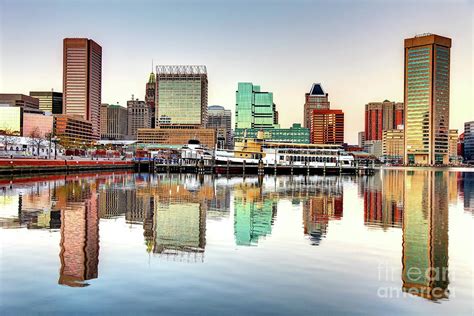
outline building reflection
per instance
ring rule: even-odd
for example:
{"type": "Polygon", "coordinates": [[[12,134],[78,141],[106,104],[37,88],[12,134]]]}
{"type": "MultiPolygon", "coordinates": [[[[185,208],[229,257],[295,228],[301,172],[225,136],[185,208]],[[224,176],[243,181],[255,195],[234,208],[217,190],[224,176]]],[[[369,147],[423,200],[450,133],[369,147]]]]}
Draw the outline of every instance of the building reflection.
{"type": "Polygon", "coordinates": [[[447,173],[443,172],[423,170],[404,171],[405,175],[404,205],[406,210],[403,220],[403,251],[402,260],[403,268],[402,273],[403,291],[431,300],[443,299],[448,297],[448,286],[449,282],[448,275],[448,178],[447,173]]]}
{"type": "Polygon", "coordinates": [[[343,215],[343,186],[339,180],[341,179],[335,177],[329,178],[318,177],[312,185],[319,189],[308,197],[303,200],[303,220],[304,234],[308,236],[312,245],[319,245],[322,239],[326,236],[328,227],[330,220],[340,220],[343,215]]]}
{"type": "Polygon", "coordinates": [[[395,170],[381,170],[380,172],[371,177],[367,177],[361,181],[362,188],[361,192],[363,196],[364,204],[364,223],[370,227],[380,228],[385,230],[391,227],[402,227],[404,205],[403,204],[403,194],[404,190],[403,171],[395,170]]]}
{"type": "Polygon", "coordinates": [[[277,201],[269,196],[264,196],[262,189],[261,182],[254,183],[248,183],[244,182],[233,187],[234,197],[234,234],[236,245],[249,246],[256,245],[260,239],[271,233],[273,221],[277,211],[277,201]]]}
{"type": "Polygon", "coordinates": [[[54,189],[54,195],[57,200],[54,208],[61,209],[61,225],[60,256],[61,266],[60,271],[59,284],[74,287],[81,287],[89,285],[85,281],[98,278],[99,250],[99,216],[97,204],[97,189],[95,181],[85,180],[81,179],[79,180],[67,182],[66,185],[54,189]]]}
{"type": "Polygon", "coordinates": [[[460,192],[461,190],[460,195],[463,201],[464,209],[467,213],[468,212],[474,213],[474,173],[469,172],[465,172],[461,174],[461,182],[460,180],[461,185],[459,186],[460,192]]]}

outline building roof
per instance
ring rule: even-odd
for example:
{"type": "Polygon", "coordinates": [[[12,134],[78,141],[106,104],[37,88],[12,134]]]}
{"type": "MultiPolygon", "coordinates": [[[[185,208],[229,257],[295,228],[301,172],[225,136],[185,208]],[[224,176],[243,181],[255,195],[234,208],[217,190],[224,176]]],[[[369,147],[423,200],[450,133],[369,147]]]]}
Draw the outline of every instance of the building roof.
{"type": "Polygon", "coordinates": [[[326,95],[323,89],[321,84],[319,83],[313,83],[313,84],[310,90],[310,95],[320,96],[324,96],[326,95]]]}
{"type": "Polygon", "coordinates": [[[208,110],[224,110],[226,109],[222,106],[218,105],[212,105],[208,107],[208,110]]]}
{"type": "Polygon", "coordinates": [[[159,75],[173,74],[188,75],[202,75],[207,74],[207,70],[206,66],[202,65],[157,65],[156,68],[156,74],[159,75]]]}

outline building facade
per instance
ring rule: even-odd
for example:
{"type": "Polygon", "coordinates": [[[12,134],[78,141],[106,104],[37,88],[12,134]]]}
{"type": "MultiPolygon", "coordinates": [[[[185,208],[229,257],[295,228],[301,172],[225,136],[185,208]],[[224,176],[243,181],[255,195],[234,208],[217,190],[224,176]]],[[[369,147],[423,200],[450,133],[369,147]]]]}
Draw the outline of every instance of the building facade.
{"type": "Polygon", "coordinates": [[[259,86],[248,83],[240,82],[238,85],[238,89],[236,92],[236,120],[235,125],[236,129],[254,128],[259,129],[267,129],[277,127],[275,124],[276,110],[273,101],[273,92],[262,92],[259,86]]]}
{"type": "Polygon", "coordinates": [[[125,139],[128,133],[128,109],[121,106],[117,104],[118,105],[101,104],[101,139],[117,140],[121,140],[125,139]]]}
{"type": "Polygon", "coordinates": [[[223,107],[218,105],[208,106],[208,118],[206,128],[211,128],[216,130],[217,144],[217,148],[230,148],[232,145],[232,137],[231,110],[226,109],[223,107]]]}
{"type": "Polygon", "coordinates": [[[358,145],[359,147],[363,148],[365,144],[365,131],[362,131],[358,133],[358,145]]]}
{"type": "Polygon", "coordinates": [[[65,38],[63,46],[63,113],[70,115],[77,115],[92,123],[92,136],[96,139],[100,139],[100,116],[101,94],[102,70],[102,47],[91,39],[83,38],[65,38]]]}
{"type": "Polygon", "coordinates": [[[199,140],[202,145],[210,149],[214,148],[216,141],[216,132],[214,129],[192,128],[154,128],[156,129],[148,128],[143,128],[137,130],[137,138],[139,143],[170,145],[186,145],[190,139],[199,140]]]}
{"type": "Polygon", "coordinates": [[[33,135],[36,137],[46,138],[53,130],[53,116],[37,110],[30,111],[31,108],[20,106],[16,106],[0,105],[0,134],[12,135],[29,137],[33,135]]]}
{"type": "Polygon", "coordinates": [[[59,92],[49,91],[31,91],[30,96],[39,99],[39,109],[43,111],[52,113],[53,114],[62,114],[63,108],[63,94],[59,92]]]}
{"type": "Polygon", "coordinates": [[[128,131],[128,136],[133,139],[136,139],[137,135],[137,130],[141,128],[151,128],[151,122],[153,119],[150,109],[145,102],[137,99],[134,100],[132,94],[132,100],[127,101],[127,110],[128,114],[127,119],[128,121],[127,125],[128,131]]]}
{"type": "Polygon", "coordinates": [[[474,121],[469,121],[471,122],[466,122],[464,125],[464,148],[463,153],[464,161],[469,162],[473,162],[474,160],[474,121]]]}
{"type": "Polygon", "coordinates": [[[79,116],[60,114],[58,115],[54,115],[54,135],[59,138],[60,143],[66,148],[76,148],[82,145],[89,144],[95,140],[95,137],[92,132],[92,123],[78,115],[79,116]]]}
{"type": "Polygon", "coordinates": [[[311,126],[312,114],[312,110],[316,109],[321,110],[326,110],[330,109],[330,103],[328,99],[328,94],[324,92],[321,83],[314,83],[311,88],[309,93],[305,93],[304,116],[304,128],[310,128],[311,126]]]}
{"type": "Polygon", "coordinates": [[[365,105],[365,140],[382,140],[382,135],[384,130],[400,129],[404,122],[404,108],[403,103],[386,101],[380,102],[371,102],[365,105]]]}
{"type": "Polygon", "coordinates": [[[449,132],[449,137],[448,141],[449,147],[449,162],[454,164],[458,162],[458,153],[457,155],[458,139],[459,137],[457,129],[450,129],[449,132]]]}
{"type": "Polygon", "coordinates": [[[448,137],[449,131],[449,106],[450,84],[450,55],[451,39],[433,34],[427,34],[405,39],[404,101],[405,105],[405,151],[404,158],[406,163],[429,165],[444,163],[448,163],[449,159],[448,137]]]}
{"type": "Polygon", "coordinates": [[[0,92],[0,104],[2,104],[12,106],[20,106],[35,109],[39,109],[39,100],[38,98],[25,95],[21,94],[1,94],[0,92]]]}
{"type": "Polygon", "coordinates": [[[205,66],[177,65],[158,65],[156,68],[156,96],[155,119],[155,125],[182,126],[205,127],[207,122],[208,88],[207,70],[205,66]]]}
{"type": "Polygon", "coordinates": [[[344,114],[342,110],[320,110],[316,109],[312,111],[311,124],[311,143],[316,144],[344,144],[344,114]]]}
{"type": "Polygon", "coordinates": [[[391,129],[389,130],[384,130],[382,140],[382,155],[385,162],[396,163],[403,163],[404,145],[404,131],[400,129],[391,129]]]}
{"type": "Polygon", "coordinates": [[[244,138],[244,134],[248,138],[256,139],[259,131],[263,131],[263,138],[265,141],[276,142],[289,143],[310,144],[310,130],[301,126],[301,124],[295,123],[289,128],[281,128],[265,129],[265,130],[253,128],[249,129],[236,129],[234,137],[236,139],[240,139],[244,138]]]}

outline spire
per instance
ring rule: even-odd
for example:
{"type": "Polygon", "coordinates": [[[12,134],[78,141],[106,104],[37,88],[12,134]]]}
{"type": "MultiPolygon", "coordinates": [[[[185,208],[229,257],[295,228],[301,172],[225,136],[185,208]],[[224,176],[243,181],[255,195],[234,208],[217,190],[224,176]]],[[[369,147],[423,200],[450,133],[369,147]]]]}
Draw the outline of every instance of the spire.
{"type": "Polygon", "coordinates": [[[153,60],[152,58],[152,64],[151,62],[152,67],[151,74],[150,72],[148,84],[152,84],[156,83],[156,78],[155,74],[153,70],[153,64],[154,66],[153,60]]]}

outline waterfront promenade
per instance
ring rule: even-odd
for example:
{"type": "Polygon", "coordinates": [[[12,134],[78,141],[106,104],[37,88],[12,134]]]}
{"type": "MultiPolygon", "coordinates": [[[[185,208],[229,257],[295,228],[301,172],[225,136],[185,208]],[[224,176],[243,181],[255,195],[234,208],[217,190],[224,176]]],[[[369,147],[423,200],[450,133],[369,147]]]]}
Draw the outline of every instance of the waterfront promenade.
{"type": "Polygon", "coordinates": [[[0,158],[0,174],[18,174],[44,172],[63,172],[87,170],[98,170],[121,169],[134,169],[134,164],[131,160],[108,159],[100,159],[96,160],[88,158],[83,158],[73,157],[75,158],[47,159],[31,159],[15,158],[11,159],[5,158],[0,158]]]}

